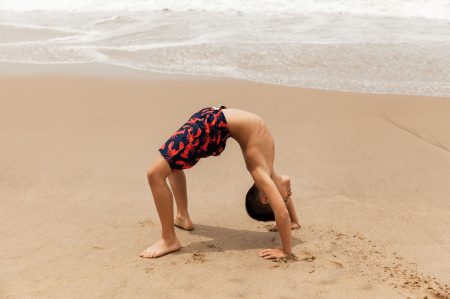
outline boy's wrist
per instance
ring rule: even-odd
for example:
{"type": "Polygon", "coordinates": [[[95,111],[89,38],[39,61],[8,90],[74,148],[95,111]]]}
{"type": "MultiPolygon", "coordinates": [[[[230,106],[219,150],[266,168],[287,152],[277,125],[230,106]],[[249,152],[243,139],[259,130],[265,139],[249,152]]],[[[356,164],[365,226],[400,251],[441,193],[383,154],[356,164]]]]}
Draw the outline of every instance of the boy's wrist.
{"type": "Polygon", "coordinates": [[[283,247],[282,249],[284,253],[288,255],[292,254],[292,252],[291,248],[287,249],[283,247]]]}

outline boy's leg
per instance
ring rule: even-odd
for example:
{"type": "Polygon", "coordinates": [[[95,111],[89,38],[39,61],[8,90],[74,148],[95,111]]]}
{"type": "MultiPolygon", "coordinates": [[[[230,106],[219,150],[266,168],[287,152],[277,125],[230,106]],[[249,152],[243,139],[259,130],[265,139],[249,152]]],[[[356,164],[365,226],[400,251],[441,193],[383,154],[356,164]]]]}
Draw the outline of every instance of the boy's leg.
{"type": "Polygon", "coordinates": [[[287,205],[287,207],[291,220],[291,228],[293,229],[297,229],[301,227],[299,222],[297,214],[295,208],[292,198],[289,198],[287,205]]]}
{"type": "Polygon", "coordinates": [[[161,239],[156,242],[145,250],[139,255],[142,257],[153,258],[158,257],[173,251],[179,250],[181,247],[175,233],[173,219],[173,198],[171,190],[167,184],[166,179],[171,173],[171,170],[168,164],[162,156],[159,156],[158,158],[149,170],[147,175],[158,214],[160,219],[162,231],[161,239]]]}
{"type": "Polygon", "coordinates": [[[193,230],[193,225],[188,212],[187,194],[187,190],[186,177],[184,171],[180,170],[181,171],[175,171],[169,176],[169,180],[175,200],[177,208],[177,214],[174,220],[174,224],[178,227],[187,230],[193,230]]]}

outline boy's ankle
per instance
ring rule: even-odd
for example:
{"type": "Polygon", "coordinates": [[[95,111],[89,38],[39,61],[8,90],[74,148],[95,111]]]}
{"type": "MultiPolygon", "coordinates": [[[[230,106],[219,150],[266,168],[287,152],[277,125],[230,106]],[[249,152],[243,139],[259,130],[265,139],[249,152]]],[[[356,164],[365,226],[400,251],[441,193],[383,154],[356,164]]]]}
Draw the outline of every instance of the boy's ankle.
{"type": "Polygon", "coordinates": [[[182,213],[178,214],[177,213],[176,218],[181,220],[185,220],[191,218],[188,216],[190,215],[186,213],[184,214],[180,214],[182,213]]]}
{"type": "Polygon", "coordinates": [[[176,234],[172,234],[174,235],[162,235],[161,237],[166,243],[170,244],[176,242],[177,240],[176,234]]]}

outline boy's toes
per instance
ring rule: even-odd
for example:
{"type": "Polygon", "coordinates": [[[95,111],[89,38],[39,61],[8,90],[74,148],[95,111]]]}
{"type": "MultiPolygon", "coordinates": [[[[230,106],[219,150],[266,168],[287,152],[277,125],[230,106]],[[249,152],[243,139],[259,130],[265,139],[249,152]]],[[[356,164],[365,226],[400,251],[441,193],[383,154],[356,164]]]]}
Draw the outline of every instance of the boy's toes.
{"type": "Polygon", "coordinates": [[[140,256],[144,258],[150,258],[154,257],[154,255],[159,251],[152,246],[148,248],[141,253],[140,256]]]}
{"type": "Polygon", "coordinates": [[[148,252],[147,251],[146,249],[144,252],[143,250],[142,254],[141,252],[139,256],[141,257],[148,258],[149,256],[148,252]]]}

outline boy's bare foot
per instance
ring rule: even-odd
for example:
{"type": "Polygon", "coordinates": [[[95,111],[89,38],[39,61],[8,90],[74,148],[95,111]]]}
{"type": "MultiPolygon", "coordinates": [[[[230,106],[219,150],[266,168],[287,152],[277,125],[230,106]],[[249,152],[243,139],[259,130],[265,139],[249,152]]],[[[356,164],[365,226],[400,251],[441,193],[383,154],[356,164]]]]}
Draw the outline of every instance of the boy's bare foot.
{"type": "Polygon", "coordinates": [[[138,255],[141,257],[148,258],[156,258],[164,255],[181,249],[181,246],[178,240],[176,239],[172,242],[168,242],[164,239],[160,239],[152,245],[138,255]]]}
{"type": "Polygon", "coordinates": [[[282,176],[282,182],[286,189],[286,198],[290,198],[292,194],[291,188],[291,184],[290,179],[288,176],[282,176]]]}
{"type": "Polygon", "coordinates": [[[174,220],[174,225],[179,228],[182,229],[189,231],[193,230],[193,226],[192,222],[189,217],[177,216],[174,220]]]}
{"type": "Polygon", "coordinates": [[[278,188],[279,189],[283,199],[286,200],[292,195],[291,190],[291,186],[290,179],[288,176],[284,175],[280,176],[279,176],[277,180],[275,182],[278,188]]]}
{"type": "Polygon", "coordinates": [[[291,222],[291,230],[293,230],[300,229],[301,227],[301,225],[297,223],[291,222]]]}

